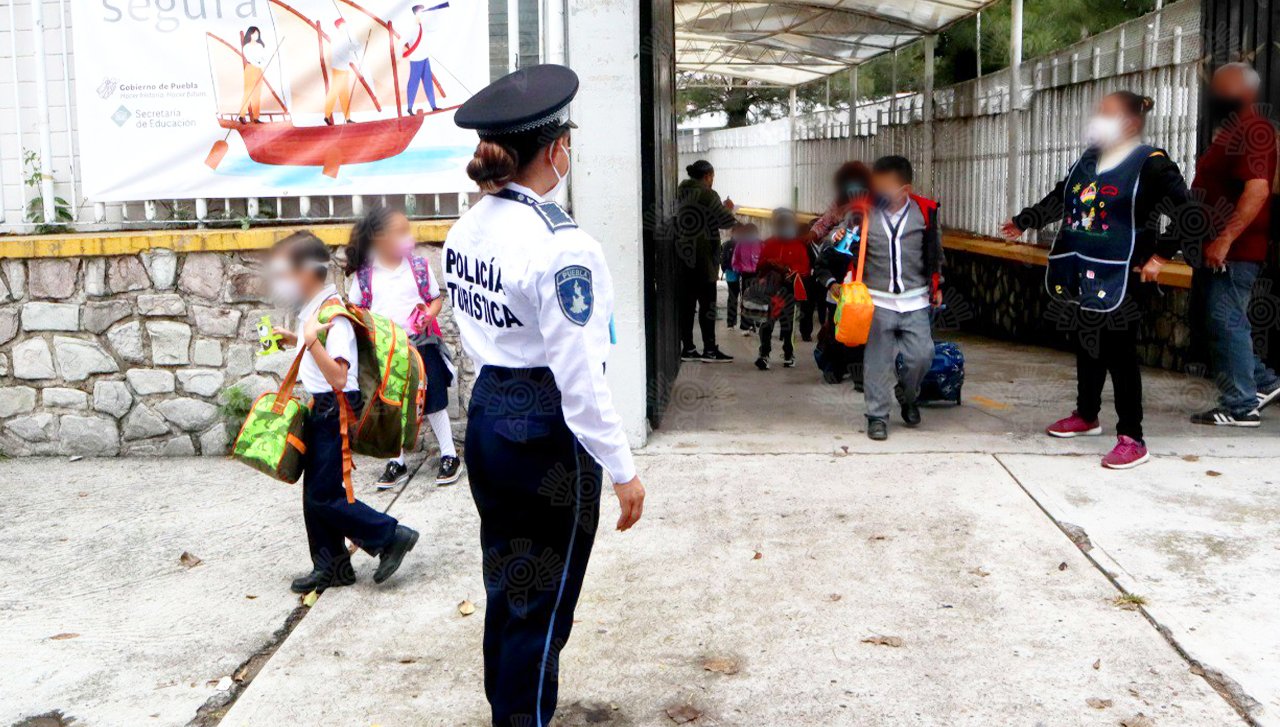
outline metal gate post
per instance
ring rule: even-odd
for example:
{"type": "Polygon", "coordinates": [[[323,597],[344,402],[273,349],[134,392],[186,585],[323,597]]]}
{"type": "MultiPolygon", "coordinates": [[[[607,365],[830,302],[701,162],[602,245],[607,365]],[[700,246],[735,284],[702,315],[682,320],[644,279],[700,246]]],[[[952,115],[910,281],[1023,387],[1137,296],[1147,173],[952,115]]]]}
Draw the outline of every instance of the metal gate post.
{"type": "Polygon", "coordinates": [[[1020,112],[1022,104],[1021,71],[1023,44],[1023,0],[1012,0],[1011,7],[1012,13],[1011,20],[1009,82],[1010,105],[1006,115],[1008,140],[1006,186],[1006,206],[1009,217],[1017,212],[1020,189],[1019,160],[1021,141],[1020,112]]]}
{"type": "Polygon", "coordinates": [[[933,184],[934,138],[934,101],[936,36],[925,36],[923,43],[924,59],[924,71],[922,107],[923,136],[922,151],[922,190],[927,195],[932,192],[933,184]]]}

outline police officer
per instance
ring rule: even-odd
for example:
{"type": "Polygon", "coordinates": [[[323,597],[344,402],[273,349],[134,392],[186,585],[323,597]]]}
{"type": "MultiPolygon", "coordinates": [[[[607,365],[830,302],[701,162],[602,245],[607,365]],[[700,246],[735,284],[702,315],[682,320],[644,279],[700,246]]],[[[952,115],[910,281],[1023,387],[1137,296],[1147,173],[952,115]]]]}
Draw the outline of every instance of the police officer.
{"type": "Polygon", "coordinates": [[[481,138],[467,173],[487,194],[451,228],[445,247],[445,279],[465,349],[480,369],[470,403],[465,456],[473,496],[480,516],[487,604],[484,644],[485,688],[495,726],[546,727],[556,710],[559,653],[568,639],[596,529],[604,469],[622,506],[617,529],[628,530],[641,516],[645,493],[605,379],[614,290],[600,246],[553,201],[570,172],[569,105],[580,86],[576,74],[563,66],[543,65],[520,70],[493,83],[465,103],[454,118],[459,127],[476,130],[481,138]]]}

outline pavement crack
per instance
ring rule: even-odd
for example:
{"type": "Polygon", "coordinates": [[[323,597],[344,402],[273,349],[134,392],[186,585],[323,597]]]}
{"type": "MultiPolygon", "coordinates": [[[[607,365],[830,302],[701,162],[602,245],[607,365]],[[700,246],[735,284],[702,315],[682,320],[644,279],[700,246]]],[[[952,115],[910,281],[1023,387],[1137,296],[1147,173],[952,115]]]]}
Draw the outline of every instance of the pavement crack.
{"type": "MultiPolygon", "coordinates": [[[[1241,685],[1223,672],[1203,664],[1192,656],[1168,627],[1158,621],[1145,605],[1136,604],[1135,608],[1189,666],[1191,672],[1204,679],[1250,727],[1263,727],[1255,716],[1262,714],[1262,705],[1254,698],[1245,692],[1241,685]]],[[[999,452],[991,455],[1012,480],[1048,519],[1079,548],[1083,556],[1123,595],[1133,595],[1119,581],[1115,575],[1104,567],[1092,553],[1094,547],[1084,529],[1071,523],[1059,520],[1031,491],[1001,458],[999,452]]]]}

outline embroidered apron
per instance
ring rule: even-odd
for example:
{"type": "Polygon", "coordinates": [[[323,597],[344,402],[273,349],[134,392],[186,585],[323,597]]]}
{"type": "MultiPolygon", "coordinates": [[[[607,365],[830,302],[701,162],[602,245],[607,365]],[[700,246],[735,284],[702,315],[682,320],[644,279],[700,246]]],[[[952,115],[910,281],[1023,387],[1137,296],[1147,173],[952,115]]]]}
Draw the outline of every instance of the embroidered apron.
{"type": "Polygon", "coordinates": [[[1046,275],[1046,289],[1055,300],[1078,304],[1083,309],[1098,312],[1111,312],[1118,308],[1126,297],[1137,233],[1135,207],[1141,170],[1149,156],[1157,150],[1152,146],[1140,145],[1115,167],[1100,173],[1097,169],[1098,153],[1094,150],[1087,151],[1071,169],[1064,188],[1064,222],[1050,251],[1046,275]]]}

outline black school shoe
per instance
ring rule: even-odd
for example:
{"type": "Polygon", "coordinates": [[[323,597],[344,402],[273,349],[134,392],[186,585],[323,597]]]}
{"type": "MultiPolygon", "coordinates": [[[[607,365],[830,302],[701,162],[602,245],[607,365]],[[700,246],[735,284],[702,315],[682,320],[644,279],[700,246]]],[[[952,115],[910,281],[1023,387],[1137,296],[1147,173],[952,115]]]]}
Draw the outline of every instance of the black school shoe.
{"type": "Polygon", "coordinates": [[[724,353],[717,348],[707,350],[701,357],[701,361],[709,363],[726,363],[734,361],[733,357],[724,353]]]}
{"type": "Polygon", "coordinates": [[[375,583],[381,584],[391,577],[399,568],[405,556],[414,548],[419,537],[419,532],[402,525],[397,525],[392,542],[383,549],[379,555],[380,561],[374,575],[375,583]]]}
{"type": "Polygon", "coordinates": [[[755,362],[755,367],[759,370],[764,371],[769,370],[770,367],[768,358],[764,357],[759,357],[755,362]]]}
{"type": "Polygon", "coordinates": [[[909,427],[915,427],[919,425],[921,421],[921,415],[918,405],[913,402],[908,403],[903,403],[901,409],[901,416],[905,425],[909,427]]]}
{"type": "Polygon", "coordinates": [[[461,463],[458,457],[454,456],[446,456],[441,458],[439,470],[436,480],[437,486],[445,486],[454,484],[460,479],[461,471],[461,463]]]}
{"type": "Polygon", "coordinates": [[[681,356],[681,360],[685,362],[699,362],[703,360],[702,354],[695,348],[683,349],[681,356]]]}
{"type": "Polygon", "coordinates": [[[867,434],[868,438],[874,441],[885,441],[888,437],[888,421],[882,418],[869,418],[867,425],[867,434]]]}
{"type": "Polygon", "coordinates": [[[408,481],[409,475],[407,465],[394,461],[388,461],[386,466],[382,474],[376,483],[377,490],[383,491],[394,488],[408,481]]]}
{"type": "Polygon", "coordinates": [[[331,568],[316,568],[308,574],[295,579],[291,583],[290,589],[293,593],[304,594],[314,592],[321,593],[331,587],[341,587],[353,585],[356,581],[355,573],[349,558],[344,558],[331,568]]]}
{"type": "Polygon", "coordinates": [[[1215,426],[1246,427],[1257,427],[1261,425],[1261,414],[1256,410],[1241,414],[1234,414],[1223,408],[1219,407],[1208,411],[1195,414],[1190,417],[1191,423],[1195,424],[1215,426]]]}

